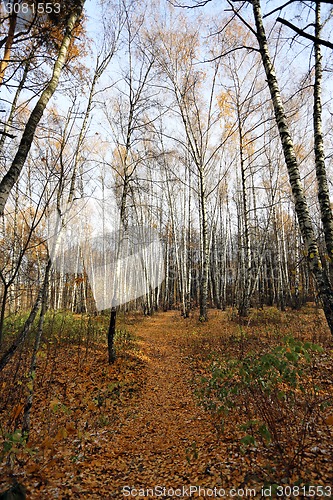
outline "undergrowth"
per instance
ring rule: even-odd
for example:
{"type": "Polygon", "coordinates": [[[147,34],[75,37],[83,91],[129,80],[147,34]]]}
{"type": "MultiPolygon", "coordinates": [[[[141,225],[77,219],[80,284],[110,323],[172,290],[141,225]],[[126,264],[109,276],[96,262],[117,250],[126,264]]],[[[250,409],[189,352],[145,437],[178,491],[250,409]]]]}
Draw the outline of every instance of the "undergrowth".
{"type": "MultiPolygon", "coordinates": [[[[81,439],[86,424],[81,422],[79,417],[82,407],[88,407],[96,416],[88,425],[97,428],[104,427],[112,423],[113,407],[117,406],[120,400],[125,400],[138,392],[139,385],[130,374],[134,370],[141,371],[141,363],[138,358],[137,337],[126,325],[126,318],[120,318],[114,341],[118,360],[114,368],[108,369],[106,341],[109,319],[106,315],[93,316],[73,314],[69,312],[48,311],[45,318],[42,340],[37,357],[37,367],[35,375],[35,390],[32,420],[42,411],[42,418],[48,426],[48,436],[44,444],[40,445],[40,437],[36,437],[32,428],[32,442],[37,443],[33,447],[22,433],[22,421],[30,382],[29,373],[29,366],[34,338],[37,331],[37,320],[33,325],[27,340],[1,374],[0,383],[2,394],[0,402],[0,461],[12,469],[17,461],[27,461],[33,456],[38,456],[47,449],[54,447],[72,436],[81,439]],[[81,401],[76,398],[77,384],[87,385],[87,394],[81,401]]],[[[5,324],[6,340],[7,346],[18,335],[26,319],[26,314],[7,317],[5,324]]]]}
{"type": "Polygon", "coordinates": [[[293,469],[301,467],[305,451],[314,426],[324,422],[327,408],[333,403],[317,383],[315,372],[314,352],[323,352],[322,348],[314,343],[297,341],[292,337],[287,337],[281,345],[264,354],[249,353],[242,360],[233,358],[213,361],[210,366],[210,377],[203,377],[201,396],[205,406],[219,416],[221,429],[223,431],[225,419],[234,413],[241,414],[243,422],[238,426],[244,434],[240,440],[241,444],[247,446],[265,446],[270,448],[273,456],[279,456],[284,462],[287,476],[293,469]]]}
{"type": "Polygon", "coordinates": [[[252,315],[247,325],[230,322],[230,312],[226,313],[229,329],[225,329],[223,319],[220,328],[216,323],[208,329],[202,330],[196,325],[196,333],[189,338],[190,360],[194,373],[194,388],[201,403],[212,415],[217,429],[223,439],[233,440],[234,450],[245,456],[261,457],[258,472],[269,484],[283,480],[292,483],[294,477],[306,479],[312,476],[314,463],[320,469],[320,463],[326,462],[332,452],[333,396],[329,381],[332,375],[332,348],[320,328],[313,334],[313,314],[303,317],[301,313],[270,311],[252,315]],[[317,340],[325,338],[324,346],[312,341],[315,336],[317,340]],[[293,329],[299,323],[304,329],[293,329]],[[256,327],[259,315],[262,321],[256,327]],[[293,333],[286,335],[287,329],[293,333]],[[277,322],[280,317],[280,329],[277,322]]]}

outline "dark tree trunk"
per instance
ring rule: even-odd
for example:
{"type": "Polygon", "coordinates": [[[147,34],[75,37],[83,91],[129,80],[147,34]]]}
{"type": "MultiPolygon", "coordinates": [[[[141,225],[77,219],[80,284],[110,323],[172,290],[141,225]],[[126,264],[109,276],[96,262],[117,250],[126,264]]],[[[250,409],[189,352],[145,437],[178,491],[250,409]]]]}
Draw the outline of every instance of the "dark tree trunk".
{"type": "Polygon", "coordinates": [[[114,346],[114,341],[116,330],[116,316],[117,314],[116,307],[112,307],[111,312],[109,327],[108,334],[108,360],[109,364],[113,364],[116,358],[114,346]]]}

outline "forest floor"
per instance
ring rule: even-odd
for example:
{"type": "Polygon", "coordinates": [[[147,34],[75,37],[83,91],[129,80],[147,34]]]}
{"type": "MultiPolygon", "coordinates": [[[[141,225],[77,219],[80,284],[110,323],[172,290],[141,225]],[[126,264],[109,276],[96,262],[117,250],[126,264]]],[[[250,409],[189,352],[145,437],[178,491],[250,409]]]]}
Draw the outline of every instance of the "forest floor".
{"type": "MultiPolygon", "coordinates": [[[[159,313],[150,318],[127,320],[126,329],[119,337],[119,356],[113,366],[106,365],[106,346],[97,341],[88,347],[64,344],[40,359],[30,439],[26,447],[13,446],[0,470],[0,493],[14,479],[25,485],[28,499],[62,499],[77,498],[92,499],[156,497],[165,498],[242,498],[257,497],[300,498],[310,491],[312,498],[333,498],[333,478],[332,409],[331,405],[316,421],[308,410],[298,419],[308,421],[305,426],[287,429],[286,437],[290,439],[288,432],[299,432],[292,447],[301,442],[297,459],[289,460],[294,450],[281,438],[270,443],[251,441],[249,447],[240,441],[244,435],[239,422],[240,408],[226,417],[222,427],[220,414],[209,411],[202,406],[196,393],[205,376],[209,376],[212,352],[233,354],[242,350],[243,355],[259,345],[262,352],[279,343],[283,335],[297,330],[298,339],[314,341],[325,348],[312,362],[317,377],[324,385],[322,400],[328,401],[333,395],[332,387],[333,343],[322,316],[312,310],[302,315],[293,313],[274,312],[241,326],[232,321],[226,312],[211,311],[210,321],[204,325],[195,318],[185,320],[176,312],[159,313]],[[285,489],[291,485],[299,490],[285,489]],[[306,490],[310,484],[315,490],[306,490]],[[312,425],[317,427],[305,432],[312,425]],[[286,473],[286,462],[290,465],[286,473]]],[[[21,406],[17,404],[10,417],[19,421],[21,406]]]]}

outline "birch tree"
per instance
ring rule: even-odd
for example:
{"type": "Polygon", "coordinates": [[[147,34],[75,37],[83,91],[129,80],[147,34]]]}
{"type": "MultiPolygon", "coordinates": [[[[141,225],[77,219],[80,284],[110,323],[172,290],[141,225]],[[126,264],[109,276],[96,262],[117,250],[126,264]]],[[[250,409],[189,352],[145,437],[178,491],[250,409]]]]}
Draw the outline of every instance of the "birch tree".
{"type": "Polygon", "coordinates": [[[325,161],[323,134],[322,125],[322,76],[323,72],[322,67],[322,54],[321,45],[318,41],[321,37],[322,22],[321,21],[321,1],[315,1],[315,36],[316,40],[314,44],[315,67],[314,86],[313,124],[314,134],[314,150],[315,156],[316,174],[318,186],[318,199],[320,208],[321,218],[325,238],[327,254],[331,261],[333,258],[333,219],[325,161]]]}
{"type": "Polygon", "coordinates": [[[38,126],[46,107],[54,93],[58,85],[61,73],[66,61],[74,31],[81,16],[84,4],[84,0],[76,0],[69,14],[64,31],[63,37],[53,69],[51,77],[30,115],[25,127],[15,156],[9,169],[0,182],[0,215],[4,215],[5,206],[11,191],[17,181],[26,161],[28,155],[38,126]]]}
{"type": "MultiPolygon", "coordinates": [[[[150,53],[145,51],[141,39],[141,34],[144,17],[142,12],[135,12],[132,6],[123,5],[124,13],[124,27],[121,40],[122,48],[122,61],[127,60],[121,69],[122,76],[117,83],[114,90],[116,95],[106,97],[103,108],[109,132],[109,141],[113,141],[113,153],[112,158],[104,158],[103,161],[113,173],[115,181],[114,191],[119,211],[119,218],[123,234],[117,250],[117,255],[126,238],[131,216],[128,202],[133,198],[133,184],[136,180],[137,171],[144,161],[146,157],[143,145],[145,138],[146,124],[151,121],[150,111],[149,86],[154,63],[154,58],[150,53]]],[[[108,333],[108,343],[109,363],[113,363],[115,359],[114,340],[116,330],[117,302],[117,290],[113,290],[110,321],[108,333]]],[[[118,254],[115,261],[118,261],[118,254]]]]}
{"type": "Polygon", "coordinates": [[[275,117],[278,128],[290,182],[295,204],[295,208],[300,228],[310,269],[315,279],[327,321],[332,333],[333,333],[333,291],[329,279],[321,262],[314,229],[300,176],[299,166],[296,157],[295,150],[288,124],[277,78],[268,46],[266,33],[263,22],[260,0],[253,0],[252,3],[253,12],[256,28],[255,34],[259,45],[260,53],[264,67],[274,110],[275,117]]]}
{"type": "Polygon", "coordinates": [[[169,106],[170,113],[182,124],[184,138],[167,130],[165,134],[185,150],[192,163],[191,170],[197,181],[196,192],[199,204],[199,217],[201,244],[200,295],[200,317],[202,321],[206,321],[208,317],[208,298],[211,234],[212,225],[209,224],[208,205],[208,199],[218,186],[221,179],[212,179],[213,173],[218,164],[220,152],[224,142],[215,140],[217,135],[221,136],[221,131],[217,132],[222,115],[217,103],[217,78],[219,71],[219,63],[215,61],[209,68],[199,69],[196,63],[202,49],[200,45],[199,26],[185,26],[185,20],[180,17],[170,29],[162,24],[156,32],[151,34],[150,42],[160,68],[166,79],[164,85],[173,102],[169,106]]]}

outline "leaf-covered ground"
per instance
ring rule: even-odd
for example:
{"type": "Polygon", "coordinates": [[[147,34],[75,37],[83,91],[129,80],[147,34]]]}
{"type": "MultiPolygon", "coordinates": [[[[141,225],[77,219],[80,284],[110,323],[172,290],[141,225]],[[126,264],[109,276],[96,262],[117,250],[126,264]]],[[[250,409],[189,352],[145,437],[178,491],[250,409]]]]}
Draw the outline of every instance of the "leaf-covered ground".
{"type": "MultiPolygon", "coordinates": [[[[248,324],[240,326],[225,312],[212,311],[208,324],[200,324],[195,317],[185,320],[176,312],[161,313],[127,325],[127,333],[120,338],[119,357],[113,366],[107,367],[105,345],[98,342],[86,349],[81,346],[61,344],[40,360],[36,379],[38,384],[32,418],[32,431],[28,445],[22,451],[19,442],[5,458],[0,470],[1,476],[0,491],[4,490],[14,477],[27,488],[27,499],[63,499],[72,498],[99,499],[152,496],[152,487],[156,497],[169,498],[204,498],[214,491],[221,496],[239,498],[252,495],[254,490],[260,499],[262,486],[275,483],[284,486],[299,483],[300,489],[306,484],[331,486],[333,491],[332,407],[328,406],[322,419],[309,433],[304,442],[301,466],[287,477],[283,469],[283,453],[289,454],[287,442],[281,456],[275,456],[271,444],[241,445],[240,417],[231,412],[223,428],[219,425],[220,417],[204,408],[195,393],[200,392],[203,377],[209,377],[209,367],[213,356],[240,356],[251,351],[264,352],[277,344],[285,334],[294,334],[297,338],[311,340],[325,347],[325,352],[316,354],[314,369],[326,400],[332,397],[332,340],[321,315],[310,309],[302,313],[283,313],[273,310],[255,315],[248,324]]],[[[19,421],[21,408],[18,402],[6,418],[19,421]]]]}

